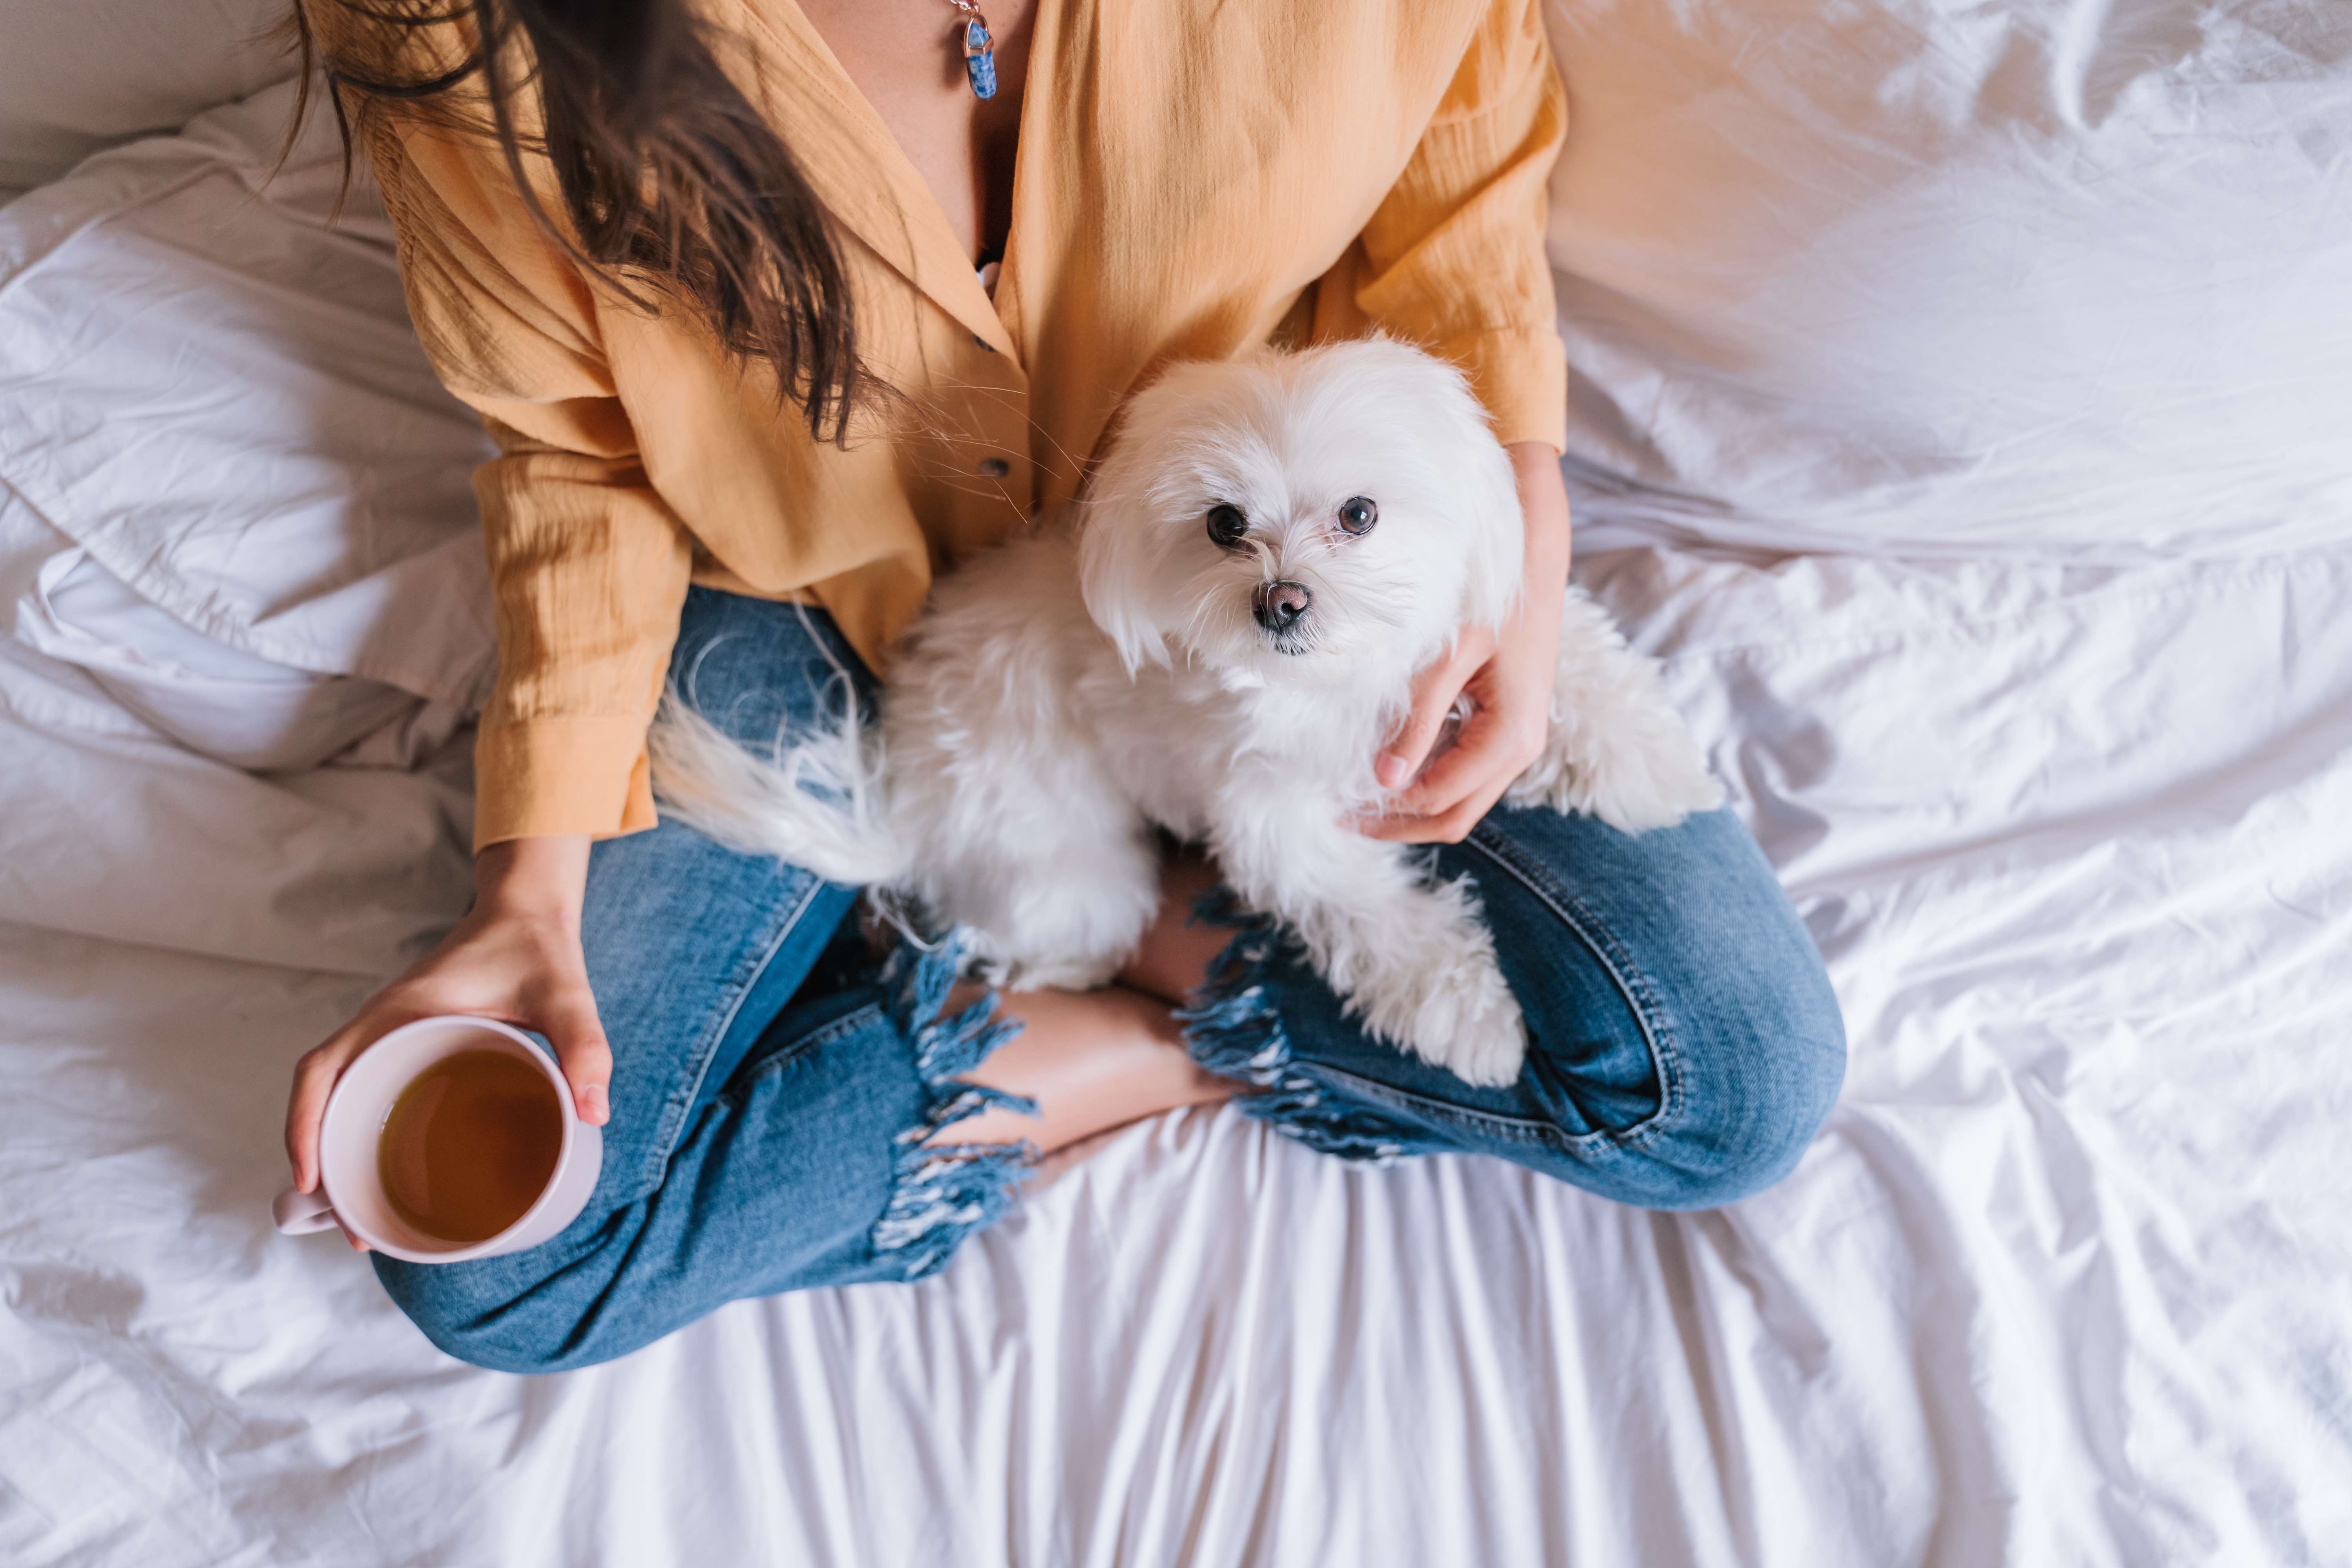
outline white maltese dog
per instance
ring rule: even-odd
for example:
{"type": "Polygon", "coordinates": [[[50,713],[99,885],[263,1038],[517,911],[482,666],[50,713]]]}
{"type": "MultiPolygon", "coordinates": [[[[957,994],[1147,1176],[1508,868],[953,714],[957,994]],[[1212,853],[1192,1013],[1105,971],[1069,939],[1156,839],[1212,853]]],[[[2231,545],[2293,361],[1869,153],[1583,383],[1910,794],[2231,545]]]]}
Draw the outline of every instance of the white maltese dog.
{"type": "MultiPolygon", "coordinates": [[[[1206,847],[1242,901],[1286,923],[1347,1007],[1377,1035],[1478,1085],[1513,1081],[1525,1056],[1524,1026],[1468,882],[1433,882],[1415,850],[1360,835],[1349,819],[1381,809],[1374,759],[1408,709],[1413,679],[1468,626],[1499,626],[1520,588],[1524,527],[1510,462],[1459,374],[1414,348],[1378,340],[1176,367],[1132,399],[1074,527],[1047,527],[991,551],[939,581],[926,612],[897,649],[877,723],[796,740],[759,760],[673,700],[654,731],[655,780],[672,814],[725,843],[777,856],[832,880],[909,895],[933,920],[969,927],[983,975],[1016,988],[1098,986],[1132,954],[1160,900],[1157,827],[1206,847]]],[[[1505,796],[1510,804],[1591,813],[1628,834],[1675,823],[1722,797],[1647,659],[1630,651],[1597,605],[1571,589],[1563,620],[1548,748],[1505,796]]]]}

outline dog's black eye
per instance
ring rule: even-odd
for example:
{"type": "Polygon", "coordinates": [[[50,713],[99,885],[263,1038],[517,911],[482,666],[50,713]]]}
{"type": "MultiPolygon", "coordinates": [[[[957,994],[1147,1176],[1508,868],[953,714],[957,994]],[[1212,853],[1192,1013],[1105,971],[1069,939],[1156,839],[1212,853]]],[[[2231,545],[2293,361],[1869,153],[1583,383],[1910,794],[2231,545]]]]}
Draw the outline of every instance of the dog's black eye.
{"type": "Polygon", "coordinates": [[[1206,530],[1211,540],[1222,548],[1230,549],[1239,545],[1248,531],[1248,521],[1241,509],[1229,503],[1221,503],[1211,508],[1206,515],[1206,530]]]}
{"type": "Polygon", "coordinates": [[[1361,535],[1370,531],[1378,520],[1378,507],[1372,500],[1358,495],[1348,500],[1339,508],[1338,516],[1341,528],[1349,535],[1361,535]]]}

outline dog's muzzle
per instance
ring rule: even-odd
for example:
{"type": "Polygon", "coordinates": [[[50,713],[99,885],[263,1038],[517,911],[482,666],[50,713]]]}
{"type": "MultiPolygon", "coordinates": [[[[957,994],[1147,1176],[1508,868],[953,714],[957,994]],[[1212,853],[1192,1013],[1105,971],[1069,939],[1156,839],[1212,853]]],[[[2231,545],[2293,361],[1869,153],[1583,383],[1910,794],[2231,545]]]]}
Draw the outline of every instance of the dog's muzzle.
{"type": "Polygon", "coordinates": [[[1257,623],[1268,632],[1282,634],[1293,630],[1310,605],[1311,595],[1307,587],[1289,580],[1261,583],[1253,595],[1254,616],[1257,623]]]}

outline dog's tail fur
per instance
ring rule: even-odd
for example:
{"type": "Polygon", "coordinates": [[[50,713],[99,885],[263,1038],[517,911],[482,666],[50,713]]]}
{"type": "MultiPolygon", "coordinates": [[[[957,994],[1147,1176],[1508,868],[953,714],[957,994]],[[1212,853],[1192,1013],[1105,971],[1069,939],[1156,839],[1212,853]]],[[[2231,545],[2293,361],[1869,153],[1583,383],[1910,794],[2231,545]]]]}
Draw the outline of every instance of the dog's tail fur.
{"type": "Polygon", "coordinates": [[[667,695],[647,740],[653,783],[663,808],[674,818],[733,849],[774,857],[841,885],[883,888],[902,882],[911,868],[911,852],[890,819],[877,739],[852,710],[838,729],[801,738],[767,761],[757,756],[671,695],[667,695]]]}

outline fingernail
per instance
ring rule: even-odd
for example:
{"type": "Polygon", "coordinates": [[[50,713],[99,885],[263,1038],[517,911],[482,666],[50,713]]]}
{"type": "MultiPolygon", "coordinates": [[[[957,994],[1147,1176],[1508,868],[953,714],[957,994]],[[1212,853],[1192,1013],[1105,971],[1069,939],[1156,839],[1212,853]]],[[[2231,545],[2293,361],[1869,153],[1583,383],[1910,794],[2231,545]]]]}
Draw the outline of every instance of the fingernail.
{"type": "Polygon", "coordinates": [[[1402,757],[1391,752],[1381,753],[1376,763],[1376,778],[1383,787],[1393,788],[1403,783],[1408,775],[1408,764],[1402,757]]]}
{"type": "Polygon", "coordinates": [[[585,1093],[586,1105],[585,1119],[593,1125],[602,1126],[608,1121],[609,1113],[605,1092],[602,1088],[591,1087],[585,1093]]]}

